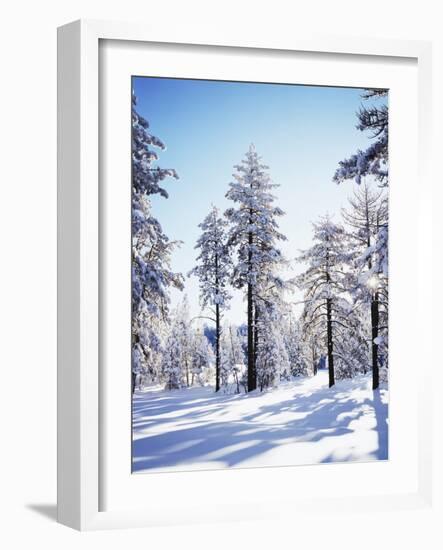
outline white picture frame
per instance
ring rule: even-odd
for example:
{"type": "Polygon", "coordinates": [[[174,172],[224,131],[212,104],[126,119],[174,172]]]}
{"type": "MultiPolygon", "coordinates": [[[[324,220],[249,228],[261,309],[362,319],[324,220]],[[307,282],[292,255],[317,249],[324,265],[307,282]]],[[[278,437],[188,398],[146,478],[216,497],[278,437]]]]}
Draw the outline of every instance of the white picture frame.
{"type": "MultiPolygon", "coordinates": [[[[432,184],[430,176],[431,78],[431,45],[425,42],[374,40],[359,38],[299,36],[270,39],[243,37],[226,41],[223,36],[187,36],[186,30],[172,35],[143,25],[95,21],[78,21],[60,28],[58,36],[58,187],[58,281],[58,522],[80,530],[159,525],[198,521],[213,521],[285,516],[296,507],[303,513],[332,507],[343,513],[357,505],[363,510],[430,507],[432,496],[431,402],[424,393],[425,384],[431,384],[431,360],[423,361],[423,376],[416,389],[417,407],[414,411],[418,433],[414,435],[418,455],[411,464],[414,474],[411,484],[383,494],[371,493],[354,494],[350,491],[335,496],[331,489],[327,497],[314,491],[312,498],[293,499],[284,489],[259,498],[251,495],[247,507],[222,498],[212,506],[194,506],[184,509],[178,494],[187,489],[187,473],[175,474],[175,482],[181,479],[174,505],[135,507],[129,503],[129,492],[109,509],[103,508],[102,485],[108,482],[103,453],[106,447],[103,424],[109,387],[103,388],[100,342],[101,327],[100,304],[107,295],[100,283],[102,261],[101,232],[107,227],[99,222],[103,206],[100,191],[99,162],[102,144],[100,140],[100,45],[105,41],[124,41],[129,46],[139,44],[174,44],[175,49],[193,44],[204,51],[214,47],[227,48],[230,55],[271,51],[282,58],[290,52],[303,52],[315,55],[347,56],[390,59],[392,65],[405,59],[413,60],[417,67],[418,96],[416,108],[418,119],[418,183],[415,187],[418,201],[417,237],[422,243],[431,233],[431,206],[427,194],[432,184]]],[[[422,284],[432,266],[429,247],[418,247],[414,249],[420,268],[413,277],[414,302],[424,316],[432,300],[424,300],[424,294],[431,296],[432,289],[422,284]]],[[[232,474],[239,483],[254,476],[248,472],[237,470],[232,474]]],[[[156,487],[154,477],[144,476],[143,485],[151,484],[154,502],[156,487]]],[[[197,472],[205,485],[211,477],[211,472],[197,472]]],[[[336,473],[354,465],[330,465],[336,473]]],[[[268,468],[265,474],[269,480],[277,473],[268,468]]],[[[431,341],[427,352],[431,358],[431,341]]]]}

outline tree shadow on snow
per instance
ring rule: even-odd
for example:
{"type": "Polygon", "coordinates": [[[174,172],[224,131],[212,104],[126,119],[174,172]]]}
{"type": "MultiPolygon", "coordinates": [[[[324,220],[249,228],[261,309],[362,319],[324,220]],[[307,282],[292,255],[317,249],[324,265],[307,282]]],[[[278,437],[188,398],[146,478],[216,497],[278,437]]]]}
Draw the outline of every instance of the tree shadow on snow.
{"type": "MultiPolygon", "coordinates": [[[[133,441],[133,471],[179,467],[184,470],[199,463],[211,464],[224,467],[240,467],[244,463],[288,442],[318,442],[326,438],[332,438],[354,433],[353,423],[372,409],[378,441],[377,449],[368,456],[369,460],[387,460],[388,438],[387,413],[388,405],[382,402],[379,390],[373,392],[373,399],[358,400],[342,395],[338,389],[316,388],[310,396],[294,394],[294,398],[280,402],[258,406],[256,412],[245,415],[241,421],[201,421],[207,414],[216,412],[220,416],[227,411],[233,401],[245,399],[260,399],[260,395],[218,395],[216,400],[208,387],[208,394],[203,397],[201,392],[192,397],[192,389],[183,401],[183,394],[157,397],[154,393],[148,400],[135,400],[133,412],[134,430],[140,433],[144,428],[161,426],[157,433],[147,435],[133,441]],[[290,411],[306,414],[303,418],[288,421],[281,425],[266,424],[266,418],[290,411]],[[173,420],[174,426],[167,427],[173,420]]],[[[331,454],[322,458],[319,462],[330,462],[356,460],[351,447],[339,449],[340,455],[331,454]]]]}

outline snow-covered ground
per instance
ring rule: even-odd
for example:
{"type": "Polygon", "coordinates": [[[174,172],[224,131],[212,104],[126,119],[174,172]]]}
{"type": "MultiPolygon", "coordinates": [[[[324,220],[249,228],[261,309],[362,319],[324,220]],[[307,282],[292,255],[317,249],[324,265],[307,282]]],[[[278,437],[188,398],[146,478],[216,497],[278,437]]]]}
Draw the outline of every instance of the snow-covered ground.
{"type": "Polygon", "coordinates": [[[210,469],[237,467],[279,466],[348,461],[368,461],[388,458],[388,392],[386,388],[372,391],[370,376],[337,382],[330,390],[327,384],[327,372],[323,370],[316,376],[287,383],[267,392],[237,395],[215,394],[211,387],[197,387],[165,392],[158,386],[135,392],[133,408],[133,472],[210,469]]]}

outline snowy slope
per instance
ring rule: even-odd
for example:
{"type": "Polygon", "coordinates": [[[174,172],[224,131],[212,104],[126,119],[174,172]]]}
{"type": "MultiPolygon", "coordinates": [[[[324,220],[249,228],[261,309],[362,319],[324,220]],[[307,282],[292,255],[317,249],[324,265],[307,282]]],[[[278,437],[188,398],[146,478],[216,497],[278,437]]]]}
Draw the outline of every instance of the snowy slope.
{"type": "Polygon", "coordinates": [[[237,395],[215,394],[211,387],[200,387],[164,392],[159,386],[134,394],[133,417],[133,472],[208,469],[232,467],[276,466],[346,461],[361,461],[388,459],[388,392],[385,387],[372,392],[370,376],[337,382],[331,390],[327,386],[327,371],[319,371],[318,376],[287,383],[267,392],[237,395]]]}

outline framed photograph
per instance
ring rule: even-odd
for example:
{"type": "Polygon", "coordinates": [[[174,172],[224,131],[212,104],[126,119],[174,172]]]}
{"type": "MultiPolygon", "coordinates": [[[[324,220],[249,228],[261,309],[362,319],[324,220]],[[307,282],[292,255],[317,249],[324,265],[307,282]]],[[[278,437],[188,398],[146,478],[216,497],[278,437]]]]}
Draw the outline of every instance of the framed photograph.
{"type": "Polygon", "coordinates": [[[59,238],[58,497],[59,521],[78,530],[288,516],[331,508],[344,512],[357,506],[367,511],[431,505],[431,405],[422,392],[431,375],[431,336],[419,320],[428,314],[430,251],[421,245],[431,233],[429,200],[430,88],[431,55],[428,43],[336,38],[291,37],[277,41],[170,36],[137,25],[84,21],[59,28],[59,174],[59,238]],[[413,376],[420,352],[422,377],[413,376]]]}

